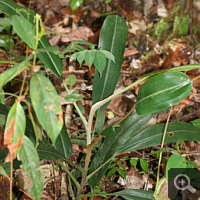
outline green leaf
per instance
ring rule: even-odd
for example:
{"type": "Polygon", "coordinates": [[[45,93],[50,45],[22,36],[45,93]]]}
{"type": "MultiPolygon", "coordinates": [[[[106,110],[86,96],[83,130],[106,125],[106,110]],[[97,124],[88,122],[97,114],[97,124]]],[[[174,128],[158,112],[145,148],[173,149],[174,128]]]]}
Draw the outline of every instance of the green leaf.
{"type": "Polygon", "coordinates": [[[30,66],[30,63],[26,61],[24,61],[20,63],[7,70],[0,74],[0,88],[2,88],[2,87],[16,76],[22,72],[29,64],[30,66]]]}
{"type": "Polygon", "coordinates": [[[23,143],[19,153],[19,160],[23,161],[22,162],[21,168],[23,168],[26,172],[29,177],[30,178],[31,178],[33,183],[33,187],[30,189],[29,190],[31,197],[36,200],[40,200],[42,195],[43,187],[42,176],[41,172],[36,169],[40,166],[39,159],[36,149],[32,142],[30,141],[28,137],[24,136],[23,141],[23,143]]]}
{"type": "Polygon", "coordinates": [[[106,137],[104,141],[96,155],[95,155],[90,168],[90,173],[97,169],[98,168],[103,164],[106,162],[109,162],[103,167],[89,179],[89,181],[91,188],[94,188],[97,183],[98,185],[98,183],[107,170],[112,159],[112,158],[118,154],[121,147],[125,144],[145,126],[152,117],[152,115],[140,116],[136,115],[136,110],[134,110],[124,121],[119,124],[119,127],[115,127],[115,134],[106,137]]]}
{"type": "Polygon", "coordinates": [[[31,10],[27,8],[20,6],[19,5],[15,3],[10,0],[0,0],[0,10],[2,13],[6,13],[7,15],[11,17],[12,16],[18,14],[16,15],[23,16],[25,18],[29,18],[29,20],[32,24],[33,22],[34,16],[34,12],[31,10]]]}
{"type": "Polygon", "coordinates": [[[107,178],[108,178],[113,175],[116,171],[116,168],[114,168],[110,170],[107,174],[107,178]]]}
{"type": "Polygon", "coordinates": [[[102,53],[106,56],[105,57],[114,62],[115,62],[115,58],[113,54],[108,51],[104,50],[100,50],[98,51],[102,53]]]}
{"type": "Polygon", "coordinates": [[[23,136],[25,132],[25,125],[26,123],[25,118],[25,114],[23,108],[20,103],[21,102],[15,102],[11,108],[8,114],[6,124],[4,136],[4,141],[9,141],[10,139],[10,144],[17,144],[18,148],[16,151],[16,154],[21,146],[20,142],[21,143],[23,136]],[[12,139],[9,138],[12,137],[12,139]]]}
{"type": "Polygon", "coordinates": [[[10,178],[7,174],[2,166],[0,164],[0,174],[4,176],[6,176],[10,181],[10,178]]]}
{"type": "Polygon", "coordinates": [[[58,95],[53,85],[48,78],[47,78],[42,75],[38,74],[34,74],[31,78],[30,83],[30,92],[32,104],[35,111],[37,117],[40,123],[52,141],[53,144],[55,144],[57,138],[63,126],[63,115],[61,105],[59,100],[58,95]]]}
{"type": "Polygon", "coordinates": [[[103,112],[101,112],[99,116],[98,121],[96,127],[96,131],[97,133],[101,133],[103,129],[105,121],[105,113],[103,112]]]}
{"type": "Polygon", "coordinates": [[[181,20],[178,30],[179,35],[182,36],[187,35],[190,27],[189,25],[190,21],[190,14],[189,13],[181,20]]]}
{"type": "Polygon", "coordinates": [[[7,50],[11,50],[14,46],[14,42],[13,37],[9,35],[1,34],[0,37],[0,47],[2,47],[6,49],[7,50]]]}
{"type": "Polygon", "coordinates": [[[4,96],[4,91],[1,87],[0,90],[0,103],[4,104],[5,94],[4,96]]]}
{"type": "Polygon", "coordinates": [[[76,76],[74,75],[69,75],[69,76],[65,78],[67,78],[67,82],[69,85],[69,86],[73,87],[71,86],[75,85],[76,81],[76,76]]]}
{"type": "Polygon", "coordinates": [[[78,8],[83,4],[84,0],[71,0],[70,5],[71,10],[73,11],[78,8]]]}
{"type": "Polygon", "coordinates": [[[59,50],[59,46],[50,46],[43,48],[39,48],[35,51],[40,52],[51,52],[55,54],[58,54],[59,50]]]}
{"type": "Polygon", "coordinates": [[[126,179],[126,175],[122,169],[118,168],[118,172],[122,178],[126,179]]]}
{"type": "MultiPolygon", "coordinates": [[[[34,19],[35,13],[31,10],[27,8],[25,8],[14,3],[10,0],[0,0],[0,11],[4,13],[5,13],[11,17],[14,15],[18,15],[25,18],[26,19],[28,19],[31,24],[34,24],[34,19]]],[[[38,53],[38,56],[43,63],[51,70],[62,79],[63,79],[63,75],[62,73],[63,69],[63,65],[61,60],[58,55],[56,55],[53,53],[46,51],[47,52],[42,52],[38,53]]],[[[49,42],[45,36],[44,36],[40,39],[39,43],[38,48],[43,48],[51,46],[49,42]]]]}
{"type": "Polygon", "coordinates": [[[133,165],[136,169],[137,164],[137,160],[139,160],[135,158],[131,158],[130,162],[132,166],[133,165]]]}
{"type": "Polygon", "coordinates": [[[48,140],[43,137],[42,141],[39,141],[39,144],[37,148],[37,151],[40,159],[51,160],[56,160],[65,159],[65,156],[63,155],[52,146],[48,141],[48,140]]]}
{"type": "Polygon", "coordinates": [[[166,178],[168,182],[168,173],[170,168],[184,168],[185,170],[186,166],[186,162],[185,158],[178,154],[174,154],[173,156],[172,154],[168,160],[166,168],[166,178]]]}
{"type": "MultiPolygon", "coordinates": [[[[61,60],[58,55],[55,55],[54,53],[47,51],[45,52],[40,52],[37,54],[40,59],[48,68],[62,79],[63,79],[63,65],[61,60]]],[[[38,47],[39,48],[44,48],[52,46],[49,43],[49,42],[45,36],[43,36],[40,40],[38,47]]]]}
{"type": "Polygon", "coordinates": [[[56,141],[55,145],[55,149],[61,153],[61,154],[67,158],[69,158],[72,152],[72,145],[67,131],[65,123],[63,123],[63,127],[60,134],[59,135],[56,141]]]}
{"type": "MultiPolygon", "coordinates": [[[[147,128],[143,130],[133,137],[120,148],[118,152],[127,152],[137,150],[142,148],[146,148],[152,146],[161,144],[162,139],[165,126],[165,122],[161,124],[157,124],[147,128]]],[[[200,138],[199,129],[197,128],[193,125],[189,123],[180,122],[176,121],[172,121],[174,122],[169,122],[167,130],[165,139],[165,143],[170,143],[184,141],[200,141],[200,138]]]]}
{"type": "Polygon", "coordinates": [[[153,195],[153,191],[140,190],[132,189],[124,189],[126,190],[122,190],[118,192],[115,193],[118,194],[126,200],[155,200],[154,196],[153,195]]]}
{"type": "Polygon", "coordinates": [[[168,72],[166,73],[157,75],[145,82],[141,87],[138,94],[138,99],[135,105],[137,111],[139,115],[144,115],[157,112],[158,111],[162,109],[167,108],[177,103],[182,100],[188,96],[192,89],[192,83],[188,76],[183,73],[179,72],[168,72]]]}
{"type": "Polygon", "coordinates": [[[140,165],[142,169],[143,169],[145,173],[148,173],[148,162],[145,160],[144,159],[140,159],[140,165]]]}
{"type": "Polygon", "coordinates": [[[80,100],[85,96],[81,95],[76,95],[80,92],[77,90],[76,90],[72,92],[66,96],[65,95],[65,100],[68,102],[75,102],[80,100]]]}
{"type": "Polygon", "coordinates": [[[100,75],[100,77],[102,77],[102,73],[105,67],[106,63],[106,59],[104,54],[99,51],[98,50],[95,54],[94,64],[95,68],[99,71],[100,75]]]}
{"type": "Polygon", "coordinates": [[[96,50],[89,50],[87,51],[86,52],[85,57],[85,61],[89,68],[89,71],[91,69],[91,65],[93,64],[95,58],[96,50]]]}
{"type": "Polygon", "coordinates": [[[80,53],[76,55],[78,55],[77,59],[81,67],[83,61],[84,61],[87,50],[83,50],[85,51],[78,52],[80,53]]]}
{"type": "Polygon", "coordinates": [[[196,119],[192,121],[190,122],[195,126],[200,129],[200,119],[196,119]]]}
{"type": "Polygon", "coordinates": [[[115,128],[112,126],[111,126],[107,128],[101,132],[101,135],[106,136],[114,135],[115,133],[115,128]]]}
{"type": "Polygon", "coordinates": [[[35,46],[35,30],[33,29],[33,25],[26,19],[25,18],[18,15],[13,15],[11,18],[13,26],[15,31],[22,40],[33,49],[35,46]]]}
{"type": "MultiPolygon", "coordinates": [[[[98,48],[103,54],[102,50],[105,50],[109,52],[114,56],[115,60],[115,62],[112,61],[107,59],[105,68],[102,73],[102,74],[101,78],[98,71],[95,71],[94,79],[93,84],[92,100],[92,104],[96,104],[95,103],[104,99],[113,94],[114,91],[118,80],[119,78],[121,67],[123,60],[123,56],[125,48],[125,45],[127,41],[128,29],[125,21],[122,17],[111,15],[113,16],[108,16],[105,20],[101,29],[98,48]]],[[[102,106],[96,113],[96,119],[98,119],[98,115],[108,106],[109,102],[108,103],[102,106]]]]}

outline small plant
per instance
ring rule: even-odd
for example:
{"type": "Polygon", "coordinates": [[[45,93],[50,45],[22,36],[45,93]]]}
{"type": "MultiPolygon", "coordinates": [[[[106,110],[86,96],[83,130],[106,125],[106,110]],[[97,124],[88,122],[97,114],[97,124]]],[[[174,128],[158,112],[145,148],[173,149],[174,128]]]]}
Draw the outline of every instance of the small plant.
{"type": "MultiPolygon", "coordinates": [[[[124,190],[110,194],[100,192],[97,187],[101,179],[108,169],[115,156],[122,152],[127,152],[160,144],[162,151],[164,142],[169,143],[187,140],[194,141],[200,141],[199,129],[193,124],[175,121],[164,124],[159,124],[146,128],[145,127],[154,114],[170,107],[188,96],[192,89],[192,81],[187,75],[181,72],[198,68],[200,64],[189,65],[167,69],[151,73],[144,76],[129,86],[118,92],[114,93],[117,82],[119,78],[128,31],[126,23],[120,16],[110,16],[106,18],[102,27],[99,40],[98,50],[92,48],[89,50],[84,49],[81,45],[87,43],[80,41],[73,43],[65,49],[64,54],[58,54],[58,48],[51,47],[48,41],[44,35],[44,29],[39,15],[30,10],[21,7],[9,0],[0,0],[0,11],[6,13],[11,19],[12,24],[15,31],[22,40],[32,49],[33,59],[32,63],[26,60],[11,67],[0,75],[0,111],[1,123],[5,125],[4,138],[4,145],[8,148],[1,151],[0,155],[1,174],[11,173],[10,181],[12,181],[12,175],[13,169],[20,167],[24,169],[33,182],[33,186],[29,191],[33,199],[40,200],[43,188],[41,172],[37,170],[39,166],[39,159],[52,160],[56,160],[67,174],[68,173],[71,198],[76,200],[86,197],[119,195],[126,199],[138,199],[138,194],[144,199],[153,199],[157,196],[159,185],[159,179],[157,183],[155,196],[153,191],[133,190],[124,190]],[[57,91],[49,79],[43,74],[34,72],[37,55],[47,68],[48,68],[60,78],[67,93],[66,100],[72,102],[85,127],[87,152],[84,163],[81,161],[78,165],[68,160],[72,152],[72,145],[63,118],[63,112],[58,97],[57,91]],[[75,102],[84,97],[77,91],[70,93],[63,76],[63,67],[60,57],[66,58],[65,53],[73,53],[71,56],[81,64],[84,60],[90,67],[93,62],[96,68],[94,77],[92,97],[92,107],[88,116],[84,117],[80,108],[75,102]],[[103,129],[105,118],[104,110],[112,99],[132,87],[148,79],[151,78],[141,86],[134,109],[129,114],[119,121],[107,128],[103,129]],[[19,95],[12,94],[4,92],[2,87],[23,71],[24,77],[19,95]],[[11,95],[16,99],[11,107],[4,105],[4,95],[11,95]],[[91,193],[85,194],[81,194],[86,185],[90,185],[91,193]],[[31,71],[31,77],[29,82],[25,84],[27,71],[31,71]],[[96,152],[92,152],[93,147],[101,141],[102,141],[99,148],[96,152]],[[50,143],[42,134],[43,129],[51,141],[50,143]],[[26,117],[22,103],[26,105],[28,114],[26,117]],[[94,130],[92,126],[94,113],[96,117],[94,130]],[[73,172],[69,170],[69,166],[73,168],[73,172]],[[79,182],[77,178],[81,176],[81,180],[79,182]],[[17,164],[12,164],[17,160],[17,164]],[[8,163],[11,163],[9,168],[8,163]]],[[[124,166],[119,163],[110,168],[117,169],[120,175],[125,177],[125,171],[124,166]]],[[[140,159],[140,165],[147,174],[148,170],[148,164],[144,159],[140,159]]],[[[70,76],[67,81],[71,88],[74,83],[75,77],[70,76]]],[[[135,160],[131,160],[131,164],[136,167],[135,160]]],[[[10,199],[12,199],[12,187],[10,193],[10,199]]],[[[158,154],[162,157],[162,153],[158,154]]]]}

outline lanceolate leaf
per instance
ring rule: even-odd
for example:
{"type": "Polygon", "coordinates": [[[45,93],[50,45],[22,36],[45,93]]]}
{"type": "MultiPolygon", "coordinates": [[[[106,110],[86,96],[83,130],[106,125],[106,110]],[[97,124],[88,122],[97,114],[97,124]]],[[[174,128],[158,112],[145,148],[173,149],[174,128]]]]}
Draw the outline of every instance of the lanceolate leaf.
{"type": "Polygon", "coordinates": [[[32,104],[35,111],[37,117],[40,123],[51,139],[53,144],[55,144],[57,138],[62,128],[63,124],[63,115],[62,110],[59,99],[58,100],[58,95],[53,85],[48,78],[45,77],[39,74],[35,74],[31,77],[30,86],[30,92],[32,104]]]}
{"type": "Polygon", "coordinates": [[[100,78],[102,75],[102,73],[104,69],[106,64],[106,60],[105,56],[101,51],[97,51],[95,55],[94,64],[95,68],[97,69],[100,74],[100,78]]]}
{"type": "Polygon", "coordinates": [[[11,19],[12,19],[12,23],[15,31],[21,39],[33,49],[35,46],[35,30],[33,28],[33,24],[32,24],[25,18],[18,15],[13,15],[11,19]]]}
{"type": "MultiPolygon", "coordinates": [[[[115,128],[115,134],[113,134],[109,136],[107,136],[99,150],[95,156],[91,164],[90,171],[90,173],[97,169],[99,167],[113,157],[118,154],[120,147],[121,147],[127,142],[144,127],[148,122],[151,119],[152,115],[140,116],[136,115],[136,110],[134,110],[124,121],[119,124],[119,125],[120,126],[115,128]]],[[[108,167],[110,162],[109,162],[103,167],[89,179],[90,184],[93,189],[95,186],[100,180],[107,170],[108,167]]],[[[104,135],[104,131],[103,130],[102,135],[104,135]]]]}
{"type": "Polygon", "coordinates": [[[118,194],[124,198],[126,200],[153,200],[155,199],[153,195],[155,193],[152,191],[141,190],[131,189],[124,189],[126,190],[122,190],[118,192],[115,193],[118,194]]]}
{"type": "Polygon", "coordinates": [[[39,171],[36,169],[40,166],[39,159],[36,149],[32,142],[30,141],[28,137],[24,136],[23,141],[23,143],[19,153],[19,160],[23,161],[22,162],[21,168],[23,168],[26,172],[29,177],[30,178],[31,178],[33,183],[33,187],[30,189],[29,190],[31,197],[36,200],[40,200],[41,198],[42,193],[43,189],[42,175],[40,171],[39,171]]]}
{"type": "Polygon", "coordinates": [[[65,156],[63,155],[50,144],[47,140],[48,139],[43,138],[42,141],[39,141],[39,144],[37,148],[38,156],[39,154],[40,159],[51,160],[56,160],[65,159],[65,156]]]}
{"type": "Polygon", "coordinates": [[[7,70],[0,74],[0,88],[2,88],[2,87],[16,76],[22,72],[29,64],[30,66],[30,63],[26,61],[24,61],[20,63],[7,70]]]}
{"type": "Polygon", "coordinates": [[[167,108],[182,100],[188,96],[192,89],[192,83],[188,76],[183,73],[179,72],[168,72],[166,73],[157,75],[145,82],[141,87],[138,94],[138,99],[135,105],[136,105],[136,109],[138,114],[140,115],[144,115],[157,112],[158,111],[162,109],[167,108]]]}
{"type": "Polygon", "coordinates": [[[60,152],[61,154],[67,158],[69,158],[72,152],[72,145],[70,140],[69,137],[66,127],[65,123],[63,123],[63,127],[60,134],[59,135],[56,141],[55,146],[56,150],[60,152]]]}
{"type": "MultiPolygon", "coordinates": [[[[29,118],[27,116],[26,118],[26,128],[25,133],[31,140],[34,144],[35,146],[35,135],[32,124],[29,118]]],[[[9,113],[10,107],[6,105],[0,103],[0,113],[6,117],[7,117],[8,113],[9,113]]]]}
{"type": "Polygon", "coordinates": [[[90,69],[91,69],[91,65],[93,64],[95,57],[95,50],[89,50],[91,51],[87,51],[85,55],[85,61],[89,68],[90,69]]]}
{"type": "MultiPolygon", "coordinates": [[[[34,24],[34,19],[35,13],[31,10],[20,6],[14,3],[10,0],[0,0],[0,11],[7,14],[7,15],[11,17],[14,15],[18,15],[25,18],[29,20],[31,24],[34,24]]],[[[56,55],[53,53],[47,51],[45,52],[40,52],[39,51],[38,56],[45,65],[56,74],[61,78],[63,79],[63,75],[62,73],[63,67],[62,62],[58,55],[56,55]]],[[[45,48],[51,46],[45,36],[43,36],[40,41],[38,47],[39,48],[45,48]]]]}
{"type": "Polygon", "coordinates": [[[5,131],[4,136],[4,145],[6,145],[9,151],[9,152],[5,161],[6,162],[4,163],[9,162],[16,157],[16,155],[21,147],[25,130],[25,114],[20,102],[15,102],[9,112],[8,115],[6,123],[5,131]]]}
{"type": "Polygon", "coordinates": [[[82,5],[84,1],[85,0],[71,0],[70,5],[70,7],[72,11],[76,9],[82,5]]]}
{"type": "MultiPolygon", "coordinates": [[[[165,126],[165,124],[156,124],[142,131],[133,137],[128,141],[119,149],[118,153],[122,152],[126,152],[133,151],[138,149],[145,148],[156,145],[161,144],[162,139],[165,126]]],[[[200,141],[200,133],[199,135],[200,130],[193,125],[189,123],[180,122],[176,121],[172,121],[174,122],[169,122],[165,139],[165,143],[179,142],[182,141],[200,141]]]]}
{"type": "MultiPolygon", "coordinates": [[[[114,63],[112,60],[107,60],[105,68],[102,73],[101,77],[99,73],[97,70],[95,72],[93,84],[92,103],[95,104],[95,103],[104,99],[109,96],[114,92],[120,73],[123,57],[125,46],[127,39],[128,29],[125,20],[118,16],[108,16],[105,20],[101,30],[100,35],[98,49],[108,51],[114,55],[115,61],[114,63]]],[[[107,103],[99,109],[96,113],[96,117],[98,118],[99,113],[105,109],[109,103],[107,103]]]]}

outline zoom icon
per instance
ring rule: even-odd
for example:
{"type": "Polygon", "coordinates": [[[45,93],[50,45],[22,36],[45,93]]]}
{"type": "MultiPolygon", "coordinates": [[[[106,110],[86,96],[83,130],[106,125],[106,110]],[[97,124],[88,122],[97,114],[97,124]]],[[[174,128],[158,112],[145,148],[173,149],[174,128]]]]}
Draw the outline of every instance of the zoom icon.
{"type": "Polygon", "coordinates": [[[185,174],[181,174],[177,175],[174,179],[174,185],[177,189],[182,191],[187,190],[188,190],[192,193],[195,193],[196,191],[197,190],[193,187],[192,187],[190,183],[191,183],[190,178],[185,174]]]}

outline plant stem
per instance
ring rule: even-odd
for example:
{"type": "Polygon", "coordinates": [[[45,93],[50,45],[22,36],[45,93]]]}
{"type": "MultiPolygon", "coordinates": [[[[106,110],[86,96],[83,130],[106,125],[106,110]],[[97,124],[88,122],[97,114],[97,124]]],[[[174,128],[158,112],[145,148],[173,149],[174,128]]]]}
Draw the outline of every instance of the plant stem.
{"type": "MultiPolygon", "coordinates": [[[[73,104],[76,109],[78,113],[81,118],[81,119],[83,122],[86,129],[86,133],[87,131],[87,127],[88,123],[83,115],[80,110],[76,103],[77,102],[73,102],[73,104]]],[[[68,88],[64,80],[62,81],[63,83],[63,85],[68,94],[70,93],[68,88]]]]}
{"type": "Polygon", "coordinates": [[[76,179],[68,169],[65,165],[64,167],[64,165],[59,159],[58,161],[59,163],[68,174],[73,181],[77,188],[77,190],[80,190],[80,185],[76,179]]]}
{"type": "Polygon", "coordinates": [[[68,159],[66,158],[63,160],[65,161],[72,166],[73,166],[79,170],[83,173],[86,173],[84,169],[81,167],[77,165],[68,159]]]}
{"type": "MultiPolygon", "coordinates": [[[[164,143],[165,138],[166,134],[169,121],[172,109],[172,105],[170,111],[171,112],[169,112],[167,120],[165,127],[163,136],[161,146],[161,151],[163,149],[164,143]]],[[[160,171],[160,167],[162,156],[162,151],[159,156],[159,161],[158,165],[157,178],[156,187],[155,191],[157,191],[159,180],[160,171]]]]}

